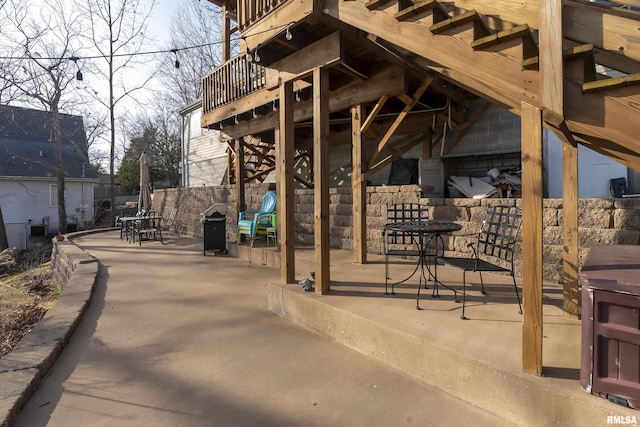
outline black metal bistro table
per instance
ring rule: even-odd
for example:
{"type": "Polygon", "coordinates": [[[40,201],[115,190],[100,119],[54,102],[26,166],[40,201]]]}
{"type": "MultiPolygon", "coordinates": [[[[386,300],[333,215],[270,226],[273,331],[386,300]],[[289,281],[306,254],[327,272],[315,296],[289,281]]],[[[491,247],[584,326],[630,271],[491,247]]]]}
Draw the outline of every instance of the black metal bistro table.
{"type": "Polygon", "coordinates": [[[434,289],[431,297],[439,297],[438,284],[454,292],[454,298],[457,302],[457,294],[455,290],[439,282],[437,276],[437,260],[438,256],[437,243],[443,234],[446,234],[460,230],[462,226],[455,223],[436,220],[413,221],[386,224],[385,230],[409,235],[418,247],[418,259],[416,267],[412,273],[406,278],[392,284],[392,294],[395,285],[405,282],[415,275],[419,271],[419,279],[417,296],[416,301],[416,309],[420,310],[419,303],[422,280],[424,277],[426,289],[427,277],[425,274],[425,267],[430,277],[434,278],[434,289]],[[431,254],[428,251],[429,244],[435,238],[436,246],[435,253],[431,254]],[[434,272],[432,274],[429,268],[428,261],[428,257],[434,257],[434,272]]]}

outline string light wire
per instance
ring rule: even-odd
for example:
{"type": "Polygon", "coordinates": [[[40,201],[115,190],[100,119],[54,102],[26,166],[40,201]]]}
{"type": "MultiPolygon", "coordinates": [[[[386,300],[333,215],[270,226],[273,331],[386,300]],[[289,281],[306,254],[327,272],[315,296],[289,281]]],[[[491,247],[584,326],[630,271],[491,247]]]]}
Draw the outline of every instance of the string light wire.
{"type": "MultiPolygon", "coordinates": [[[[75,55],[67,57],[38,57],[37,60],[67,60],[75,62],[82,60],[100,59],[123,57],[145,56],[172,53],[176,54],[181,51],[191,50],[205,47],[209,47],[222,44],[225,41],[220,40],[214,42],[177,48],[161,49],[149,51],[130,53],[117,53],[109,56],[107,55],[93,55],[81,56],[75,55]]],[[[0,60],[18,61],[23,60],[32,60],[36,59],[28,56],[0,56],[0,60]]],[[[267,32],[273,32],[274,27],[251,35],[233,38],[229,41],[236,42],[234,41],[245,40],[246,42],[247,37],[254,37],[267,32]]],[[[278,29],[288,28],[294,23],[289,23],[275,28],[278,29]]]]}

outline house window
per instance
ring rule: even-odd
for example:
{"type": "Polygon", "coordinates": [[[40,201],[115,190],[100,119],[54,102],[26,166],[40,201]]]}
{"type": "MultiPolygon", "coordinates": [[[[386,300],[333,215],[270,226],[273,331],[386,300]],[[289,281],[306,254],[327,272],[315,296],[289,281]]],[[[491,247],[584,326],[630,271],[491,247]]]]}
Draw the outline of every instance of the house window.
{"type": "Polygon", "coordinates": [[[201,109],[194,111],[190,114],[190,136],[191,138],[200,136],[202,132],[201,125],[201,109]]]}
{"type": "MultiPolygon", "coordinates": [[[[50,184],[50,207],[58,207],[58,201],[57,184],[50,184]]],[[[67,195],[66,188],[65,189],[65,200],[67,195]]]]}

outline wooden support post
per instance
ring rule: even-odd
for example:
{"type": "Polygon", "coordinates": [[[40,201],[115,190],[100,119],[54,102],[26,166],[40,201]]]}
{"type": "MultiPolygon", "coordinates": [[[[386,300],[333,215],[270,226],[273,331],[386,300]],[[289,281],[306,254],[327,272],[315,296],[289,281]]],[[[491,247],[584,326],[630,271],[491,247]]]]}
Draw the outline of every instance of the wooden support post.
{"type": "Polygon", "coordinates": [[[579,314],[579,280],[578,276],[579,254],[578,227],[578,153],[577,144],[565,121],[561,116],[549,111],[544,111],[544,119],[547,124],[562,142],[563,170],[563,217],[562,221],[563,241],[563,307],[564,313],[567,317],[578,318],[579,314]]]}
{"type": "Polygon", "coordinates": [[[221,8],[222,24],[222,63],[224,63],[230,59],[230,53],[231,49],[230,44],[230,25],[231,21],[229,17],[226,3],[224,3],[221,8]]]}
{"type": "Polygon", "coordinates": [[[236,150],[232,150],[231,147],[227,147],[226,151],[227,159],[227,184],[233,184],[233,175],[235,172],[235,170],[233,166],[233,152],[236,150]]]}
{"type": "Polygon", "coordinates": [[[563,55],[562,6],[562,0],[540,0],[539,5],[539,61],[540,89],[542,106],[562,116],[563,112],[563,55]]]}
{"type": "Polygon", "coordinates": [[[563,215],[562,220],[563,242],[563,309],[566,316],[578,319],[579,314],[579,286],[578,275],[579,253],[578,226],[578,153],[577,144],[573,138],[567,140],[565,136],[562,140],[563,188],[563,215]]]}
{"type": "Polygon", "coordinates": [[[313,120],[314,184],[314,231],[315,261],[315,288],[317,294],[326,294],[330,289],[330,255],[329,226],[330,222],[329,211],[329,108],[328,100],[329,86],[328,69],[320,67],[313,70],[313,120]]]}
{"type": "Polygon", "coordinates": [[[277,196],[278,222],[279,231],[278,238],[281,250],[281,280],[286,283],[292,283],[295,279],[295,258],[294,221],[294,175],[293,171],[294,161],[294,133],[293,110],[293,82],[283,82],[280,87],[279,136],[278,141],[277,180],[280,184],[277,196]]]}
{"type": "Polygon", "coordinates": [[[364,109],[362,105],[351,106],[352,124],[352,174],[353,222],[353,241],[354,261],[357,263],[367,263],[367,255],[366,198],[366,180],[363,169],[365,161],[364,154],[364,148],[361,131],[363,120],[363,111],[364,109]]]}
{"type": "Polygon", "coordinates": [[[524,372],[540,376],[542,372],[542,341],[543,327],[542,306],[543,264],[542,257],[543,215],[542,142],[542,116],[539,108],[523,102],[521,108],[522,127],[521,131],[522,169],[522,194],[523,217],[522,250],[523,270],[522,274],[523,284],[523,312],[522,362],[524,372]]]}
{"type": "Polygon", "coordinates": [[[244,155],[243,138],[235,139],[235,152],[236,160],[235,164],[236,188],[236,205],[238,214],[241,212],[246,210],[245,199],[245,187],[244,189],[245,181],[244,155]]]}

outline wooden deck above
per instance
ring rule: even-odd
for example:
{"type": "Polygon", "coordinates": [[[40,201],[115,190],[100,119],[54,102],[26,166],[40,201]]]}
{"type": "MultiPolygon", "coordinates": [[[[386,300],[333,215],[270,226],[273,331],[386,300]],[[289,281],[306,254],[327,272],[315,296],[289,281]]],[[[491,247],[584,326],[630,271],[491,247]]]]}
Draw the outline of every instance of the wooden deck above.
{"type": "MultiPolygon", "coordinates": [[[[459,0],[454,2],[390,0],[326,0],[322,10],[311,0],[272,1],[267,4],[262,0],[241,0],[235,5],[246,50],[252,56],[259,54],[260,62],[248,63],[244,52],[205,78],[203,126],[222,129],[231,138],[268,131],[277,123],[278,83],[292,79],[299,104],[295,121],[304,121],[310,117],[310,73],[315,66],[332,67],[330,82],[334,94],[330,98],[334,120],[344,116],[351,105],[368,102],[373,109],[382,96],[407,101],[427,75],[434,81],[417,100],[418,105],[440,106],[447,97],[462,111],[475,99],[481,98],[519,114],[523,102],[544,109],[541,58],[540,21],[538,2],[459,0]],[[373,90],[372,77],[389,66],[402,67],[401,75],[407,76],[402,88],[394,86],[387,91],[373,90]],[[370,94],[348,100],[347,93],[356,89],[370,94]]],[[[563,87],[562,111],[552,111],[546,116],[549,127],[561,126],[575,141],[640,171],[640,121],[630,119],[640,112],[640,43],[636,33],[640,25],[640,13],[576,0],[563,0],[562,5],[562,36],[560,49],[563,87]]],[[[406,102],[384,103],[381,112],[401,114],[406,102]]]]}

